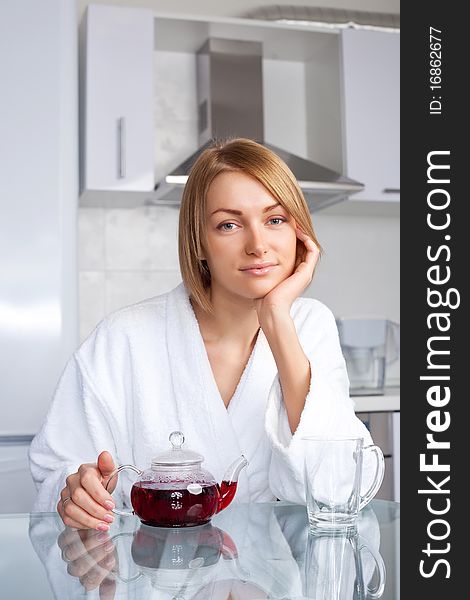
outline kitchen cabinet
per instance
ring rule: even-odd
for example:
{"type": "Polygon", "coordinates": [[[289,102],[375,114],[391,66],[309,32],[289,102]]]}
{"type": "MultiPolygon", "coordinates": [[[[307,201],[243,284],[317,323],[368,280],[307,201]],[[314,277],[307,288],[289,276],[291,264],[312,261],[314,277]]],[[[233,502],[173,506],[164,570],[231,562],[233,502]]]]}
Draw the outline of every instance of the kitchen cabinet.
{"type": "Polygon", "coordinates": [[[153,13],[149,10],[97,5],[89,5],[80,29],[80,57],[81,71],[80,92],[81,132],[81,190],[134,191],[152,190],[154,185],[153,132],[153,13]]]}
{"type": "Polygon", "coordinates": [[[362,200],[377,201],[399,201],[400,195],[399,145],[400,141],[399,103],[400,89],[399,64],[400,33],[347,29],[341,32],[341,44],[343,132],[343,166],[347,175],[365,184],[365,189],[350,198],[354,201],[362,200]]]}
{"type": "Polygon", "coordinates": [[[0,514],[11,513],[30,512],[33,508],[34,500],[36,496],[36,489],[30,473],[28,454],[30,444],[32,436],[0,436],[0,488],[2,492],[0,495],[0,514]]]}
{"type": "Polygon", "coordinates": [[[398,187],[398,104],[393,104],[391,91],[398,99],[398,83],[391,84],[398,72],[398,34],[352,30],[346,31],[248,19],[193,16],[189,17],[164,15],[143,9],[88,5],[87,20],[81,26],[87,33],[82,60],[86,88],[82,128],[85,132],[83,164],[84,190],[101,190],[108,193],[81,195],[81,206],[131,206],[157,204],[157,195],[152,192],[155,183],[194,152],[198,146],[198,107],[196,89],[196,53],[209,37],[262,42],[264,125],[265,141],[367,184],[365,192],[350,197],[366,200],[396,199],[400,196],[389,191],[398,187]],[[127,177],[120,176],[122,157],[119,122],[125,116],[127,177]],[[362,53],[377,56],[381,48],[383,56],[374,61],[368,56],[367,77],[361,71],[362,53]],[[378,93],[375,88],[383,88],[388,103],[376,102],[371,96],[378,93]],[[384,165],[394,176],[382,176],[384,165]],[[109,195],[114,190],[128,193],[109,195]],[[386,87],[381,80],[388,78],[389,82],[386,87]],[[373,138],[380,134],[380,144],[373,138]]]}

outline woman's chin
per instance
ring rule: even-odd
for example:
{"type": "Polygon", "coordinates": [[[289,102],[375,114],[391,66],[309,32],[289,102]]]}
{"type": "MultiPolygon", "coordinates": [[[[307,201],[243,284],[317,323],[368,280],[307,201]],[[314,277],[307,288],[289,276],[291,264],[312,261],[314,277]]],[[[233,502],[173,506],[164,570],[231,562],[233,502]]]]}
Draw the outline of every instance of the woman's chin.
{"type": "Polygon", "coordinates": [[[262,279],[250,282],[249,286],[244,286],[244,290],[247,296],[254,300],[254,299],[258,299],[263,298],[273,290],[281,281],[263,280],[262,279]]]}

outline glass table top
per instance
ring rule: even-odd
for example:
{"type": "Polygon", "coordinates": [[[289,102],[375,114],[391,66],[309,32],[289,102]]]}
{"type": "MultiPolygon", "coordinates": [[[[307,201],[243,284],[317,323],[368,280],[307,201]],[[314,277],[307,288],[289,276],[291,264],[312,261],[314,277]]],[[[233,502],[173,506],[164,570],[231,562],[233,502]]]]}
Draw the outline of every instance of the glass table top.
{"type": "Polygon", "coordinates": [[[400,504],[374,499],[360,514],[356,532],[333,536],[312,534],[309,530],[305,507],[282,502],[245,504],[233,504],[215,517],[207,525],[183,529],[167,529],[145,526],[135,517],[117,517],[107,534],[92,530],[78,531],[65,527],[56,513],[0,515],[0,596],[9,600],[32,598],[36,600],[90,598],[105,600],[123,599],[216,600],[256,600],[260,599],[299,600],[358,600],[370,598],[399,600],[399,538],[400,504]]]}

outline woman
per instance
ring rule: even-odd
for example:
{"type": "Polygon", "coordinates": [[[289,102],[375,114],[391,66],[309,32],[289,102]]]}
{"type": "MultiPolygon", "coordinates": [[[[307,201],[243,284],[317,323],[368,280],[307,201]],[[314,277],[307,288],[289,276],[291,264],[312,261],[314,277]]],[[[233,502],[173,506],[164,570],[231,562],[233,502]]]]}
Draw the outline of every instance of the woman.
{"type": "MultiPolygon", "coordinates": [[[[208,148],[194,164],[183,194],[179,228],[179,254],[183,283],[172,291],[115,312],[99,324],[70,360],[60,381],[44,425],[32,443],[30,454],[32,474],[39,487],[36,510],[50,510],[55,506],[66,525],[108,531],[115,500],[105,488],[116,462],[147,467],[156,453],[167,449],[169,432],[179,429],[185,433],[188,447],[206,456],[204,466],[220,480],[226,467],[241,453],[248,457],[249,465],[240,475],[237,494],[238,501],[268,501],[275,498],[305,502],[302,480],[302,435],[347,434],[371,439],[366,429],[355,415],[348,391],[349,383],[332,312],[317,300],[299,297],[312,278],[320,253],[305,200],[291,171],[275,154],[251,140],[237,139],[208,148]]],[[[120,477],[118,490],[121,501],[128,504],[128,484],[120,477]]]]}

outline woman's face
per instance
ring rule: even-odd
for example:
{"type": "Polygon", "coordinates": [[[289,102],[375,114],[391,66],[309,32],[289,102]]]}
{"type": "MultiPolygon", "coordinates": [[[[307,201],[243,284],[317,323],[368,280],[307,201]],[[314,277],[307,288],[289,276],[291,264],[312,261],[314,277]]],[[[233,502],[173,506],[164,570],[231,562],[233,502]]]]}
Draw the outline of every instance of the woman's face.
{"type": "Polygon", "coordinates": [[[297,238],[295,221],[261,183],[246,174],[234,171],[221,173],[214,179],[209,188],[206,201],[206,242],[205,255],[211,274],[211,292],[248,299],[262,298],[277,285],[292,274],[295,266],[297,238]]]}

